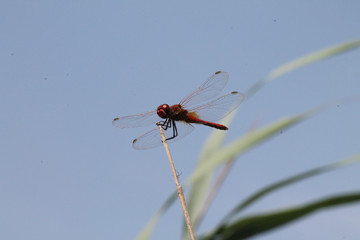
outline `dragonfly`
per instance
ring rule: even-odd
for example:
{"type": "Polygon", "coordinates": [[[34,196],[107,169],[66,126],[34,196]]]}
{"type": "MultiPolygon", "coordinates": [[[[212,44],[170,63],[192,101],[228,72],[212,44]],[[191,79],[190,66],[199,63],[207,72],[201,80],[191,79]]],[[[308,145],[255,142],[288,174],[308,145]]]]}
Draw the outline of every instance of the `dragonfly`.
{"type": "MultiPolygon", "coordinates": [[[[228,82],[229,74],[223,71],[218,71],[211,76],[198,88],[184,98],[177,104],[172,105],[164,104],[160,105],[157,109],[143,113],[120,117],[115,118],[112,122],[114,126],[121,128],[129,128],[146,126],[157,123],[163,128],[167,142],[171,143],[183,138],[194,130],[194,124],[199,124],[222,130],[229,130],[226,126],[215,122],[223,118],[239,107],[245,97],[244,94],[235,91],[217,98],[209,102],[205,103],[204,102],[212,99],[220,93],[228,82]]],[[[163,144],[158,128],[154,128],[134,140],[132,144],[133,148],[140,150],[154,148],[163,144]]]]}

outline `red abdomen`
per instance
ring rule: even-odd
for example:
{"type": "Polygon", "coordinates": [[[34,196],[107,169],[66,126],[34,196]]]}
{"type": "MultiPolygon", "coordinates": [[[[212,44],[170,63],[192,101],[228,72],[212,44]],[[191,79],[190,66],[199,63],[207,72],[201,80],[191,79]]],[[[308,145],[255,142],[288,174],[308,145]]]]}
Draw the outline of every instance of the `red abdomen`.
{"type": "Polygon", "coordinates": [[[204,125],[215,128],[221,130],[227,130],[229,129],[225,126],[220,124],[215,123],[202,120],[193,116],[189,114],[187,115],[187,119],[188,121],[187,122],[191,123],[195,123],[204,125]]]}

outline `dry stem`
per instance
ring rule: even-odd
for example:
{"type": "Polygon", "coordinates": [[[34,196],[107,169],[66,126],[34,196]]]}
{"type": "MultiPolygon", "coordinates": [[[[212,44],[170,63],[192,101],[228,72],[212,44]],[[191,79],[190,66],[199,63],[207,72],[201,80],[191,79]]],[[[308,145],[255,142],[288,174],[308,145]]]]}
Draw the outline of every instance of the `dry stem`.
{"type": "Polygon", "coordinates": [[[191,240],[195,240],[195,237],[189,214],[187,209],[185,200],[181,185],[180,184],[178,178],[172,159],[164,134],[162,127],[159,123],[157,123],[165,149],[168,157],[172,172],[175,182],[177,189],[178,195],[180,200],[184,215],[187,226],[191,239],[191,240]]]}

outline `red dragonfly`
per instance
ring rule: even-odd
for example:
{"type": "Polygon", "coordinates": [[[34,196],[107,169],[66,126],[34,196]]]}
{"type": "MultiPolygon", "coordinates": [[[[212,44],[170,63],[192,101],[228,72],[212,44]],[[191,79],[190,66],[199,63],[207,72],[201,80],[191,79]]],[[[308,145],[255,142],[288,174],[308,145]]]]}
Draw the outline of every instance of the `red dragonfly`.
{"type": "MultiPolygon", "coordinates": [[[[170,143],[180,139],[189,134],[194,128],[192,124],[200,124],[223,130],[229,130],[226,126],[213,122],[220,120],[234,110],[240,105],[244,98],[243,94],[235,91],[215,99],[207,103],[200,105],[199,104],[214,97],[220,93],[225,86],[228,80],[228,74],[222,71],[218,71],[205,81],[201,86],[186,97],[178,104],[170,106],[167,104],[162,104],[155,110],[144,113],[115,118],[113,121],[114,126],[122,128],[139,127],[154,124],[162,119],[160,122],[165,134],[167,142],[170,143]]],[[[162,142],[158,127],[140,136],[133,141],[133,147],[136,149],[147,149],[160,146],[162,142]]]]}

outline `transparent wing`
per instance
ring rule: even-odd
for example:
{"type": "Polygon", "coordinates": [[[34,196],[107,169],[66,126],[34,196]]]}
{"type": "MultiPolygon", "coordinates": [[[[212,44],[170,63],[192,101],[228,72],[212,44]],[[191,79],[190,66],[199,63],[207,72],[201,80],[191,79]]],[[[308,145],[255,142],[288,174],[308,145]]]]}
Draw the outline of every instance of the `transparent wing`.
{"type": "Polygon", "coordinates": [[[144,113],[132,115],[115,118],[112,122],[114,126],[121,128],[125,128],[138,127],[150,125],[155,123],[161,120],[161,118],[156,114],[156,110],[155,110],[144,113]]]}
{"type": "Polygon", "coordinates": [[[244,94],[237,92],[233,92],[226,95],[220,97],[206,104],[187,110],[190,112],[188,113],[195,112],[195,116],[196,116],[203,120],[213,122],[217,121],[223,118],[228,115],[228,114],[234,110],[239,107],[239,106],[245,98],[244,94]]]}
{"type": "MultiPolygon", "coordinates": [[[[133,141],[133,148],[137,149],[138,150],[143,150],[157,147],[162,145],[163,143],[162,142],[160,133],[158,127],[144,134],[137,138],[133,141]]],[[[169,144],[181,139],[190,133],[194,130],[194,128],[191,124],[181,121],[176,121],[176,124],[178,132],[178,136],[174,138],[167,141],[169,144]]],[[[165,138],[169,138],[173,136],[173,128],[169,128],[165,131],[164,129],[165,138]]]]}
{"type": "Polygon", "coordinates": [[[225,86],[228,80],[229,75],[225,72],[221,71],[218,71],[210,77],[201,86],[186,97],[180,102],[180,105],[186,108],[186,107],[190,107],[202,102],[203,102],[212,98],[219,94],[223,89],[225,86]]]}

